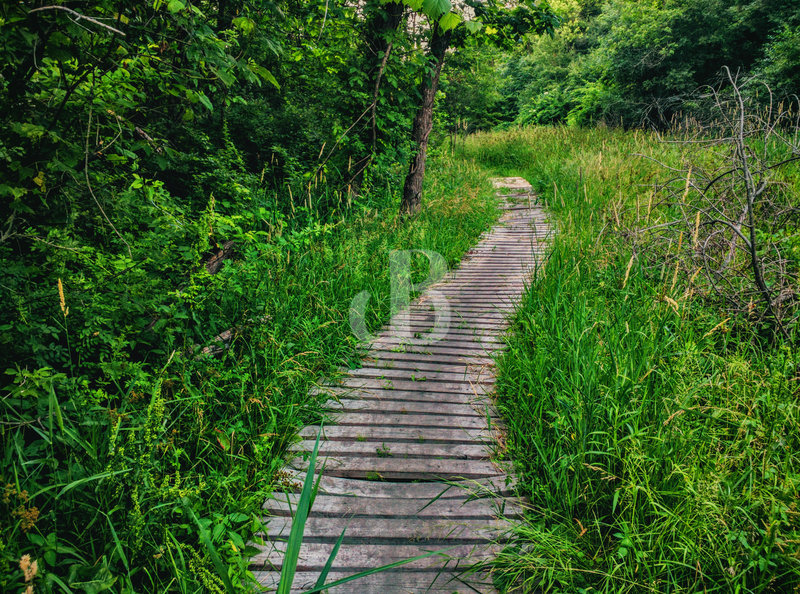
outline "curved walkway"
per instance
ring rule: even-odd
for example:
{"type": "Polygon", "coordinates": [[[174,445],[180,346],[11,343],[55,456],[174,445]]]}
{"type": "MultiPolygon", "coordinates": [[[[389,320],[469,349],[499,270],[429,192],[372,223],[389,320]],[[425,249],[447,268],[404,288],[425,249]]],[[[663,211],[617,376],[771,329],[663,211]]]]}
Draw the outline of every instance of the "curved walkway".
{"type": "MultiPolygon", "coordinates": [[[[335,593],[494,592],[488,577],[463,570],[492,554],[507,525],[503,519],[519,512],[517,506],[506,495],[507,475],[490,457],[499,424],[488,397],[494,385],[492,357],[503,346],[501,335],[534,267],[541,263],[550,229],[543,208],[534,204],[530,185],[519,177],[493,180],[504,200],[502,217],[454,271],[430,287],[373,340],[360,369],[351,370],[342,382],[320,388],[330,393],[335,425],[325,427],[320,445],[320,467],[325,464],[319,492],[308,519],[293,590],[303,591],[313,586],[343,528],[346,534],[327,582],[429,551],[446,550],[446,555],[431,557],[330,589],[335,593]],[[443,299],[448,303],[449,323],[441,330],[443,299]],[[471,498],[476,491],[492,497],[471,498]]],[[[269,501],[269,545],[253,562],[252,570],[264,586],[276,588],[283,552],[298,494],[288,494],[269,501]]],[[[307,427],[297,450],[312,450],[318,429],[307,427]]],[[[294,466],[302,471],[302,455],[294,466]]]]}

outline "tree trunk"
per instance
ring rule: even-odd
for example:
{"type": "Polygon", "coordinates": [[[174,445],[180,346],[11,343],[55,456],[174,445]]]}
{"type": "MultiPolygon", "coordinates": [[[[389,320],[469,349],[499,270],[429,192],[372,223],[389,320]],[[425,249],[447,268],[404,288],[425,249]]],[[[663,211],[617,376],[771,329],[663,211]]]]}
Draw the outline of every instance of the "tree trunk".
{"type": "Polygon", "coordinates": [[[405,17],[406,7],[402,2],[391,1],[387,3],[376,0],[365,4],[364,11],[366,18],[364,33],[364,53],[360,67],[364,68],[368,74],[368,80],[372,81],[372,103],[367,108],[371,110],[370,119],[372,123],[359,134],[364,147],[369,147],[365,152],[352,155],[352,170],[348,171],[347,183],[351,186],[354,193],[358,194],[364,176],[364,172],[375,155],[377,142],[383,137],[377,126],[377,112],[381,81],[393,46],[392,37],[405,17]]]}
{"type": "Polygon", "coordinates": [[[421,89],[421,101],[414,119],[412,129],[412,139],[416,147],[415,153],[412,158],[407,176],[405,180],[401,205],[401,212],[407,215],[415,214],[420,211],[428,142],[433,123],[433,107],[446,51],[450,42],[450,31],[442,32],[438,24],[434,24],[432,37],[430,45],[430,52],[434,62],[433,69],[428,80],[423,81],[421,89]]]}

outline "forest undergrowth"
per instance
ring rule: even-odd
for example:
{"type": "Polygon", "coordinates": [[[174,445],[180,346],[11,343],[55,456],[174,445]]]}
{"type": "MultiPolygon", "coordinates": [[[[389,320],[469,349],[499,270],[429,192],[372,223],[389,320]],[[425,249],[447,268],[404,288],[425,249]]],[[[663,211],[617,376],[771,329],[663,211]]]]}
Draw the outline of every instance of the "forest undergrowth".
{"type": "MultiPolygon", "coordinates": [[[[398,217],[396,197],[389,190],[360,198],[358,205],[322,220],[307,208],[286,216],[271,211],[256,192],[250,210],[231,213],[211,201],[202,219],[178,218],[174,224],[190,241],[173,241],[169,248],[185,250],[194,267],[179,285],[164,284],[170,276],[146,264],[169,255],[142,256],[154,246],[148,234],[132,247],[136,264],[90,260],[87,247],[63,248],[57,284],[38,287],[36,297],[49,303],[49,314],[28,319],[28,339],[35,345],[49,332],[49,344],[40,355],[58,365],[34,367],[36,350],[26,363],[6,371],[10,385],[0,399],[4,456],[2,470],[0,590],[23,591],[27,586],[56,591],[136,591],[225,592],[254,586],[246,565],[263,523],[262,505],[273,489],[285,482],[284,455],[300,427],[320,419],[320,404],[308,395],[315,381],[356,359],[356,342],[347,319],[351,299],[365,288],[372,293],[366,325],[373,330],[386,320],[389,309],[389,254],[392,249],[432,249],[454,264],[499,214],[485,175],[475,164],[441,155],[426,183],[426,209],[415,219],[398,217]],[[212,232],[236,243],[235,252],[214,275],[208,271],[208,254],[198,248],[212,232]]],[[[24,271],[12,270],[5,280],[24,282],[24,271]]],[[[5,303],[25,318],[26,303],[5,303]]]]}

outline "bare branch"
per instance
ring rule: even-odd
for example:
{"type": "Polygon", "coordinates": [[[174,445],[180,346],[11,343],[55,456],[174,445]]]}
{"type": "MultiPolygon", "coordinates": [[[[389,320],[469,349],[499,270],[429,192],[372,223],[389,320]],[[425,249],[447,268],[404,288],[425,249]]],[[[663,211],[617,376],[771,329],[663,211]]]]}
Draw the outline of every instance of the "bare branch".
{"type": "Polygon", "coordinates": [[[654,272],[668,266],[685,271],[690,284],[683,295],[720,300],[733,312],[750,321],[769,324],[775,333],[785,336],[800,318],[800,296],[797,291],[799,274],[795,262],[781,254],[785,237],[795,235],[800,227],[800,209],[792,186],[776,178],[775,171],[783,166],[800,160],[800,115],[792,106],[776,105],[769,89],[769,104],[761,107],[751,105],[743,92],[745,81],[725,67],[725,87],[710,90],[706,97],[712,111],[703,122],[694,121],[692,131],[680,121],[676,130],[684,139],[666,139],[662,141],[686,146],[685,166],[677,166],[648,155],[639,155],[660,165],[670,178],[656,185],[653,199],[648,203],[647,226],[622,231],[627,239],[633,239],[639,253],[646,254],[654,272]],[[699,270],[705,272],[698,285],[694,282],[699,270]],[[701,162],[708,172],[698,167],[701,162]]]}
{"type": "Polygon", "coordinates": [[[54,5],[50,6],[46,6],[33,9],[28,12],[32,13],[49,10],[58,10],[66,12],[72,16],[77,20],[85,20],[95,25],[105,29],[113,33],[124,37],[126,34],[118,29],[110,26],[96,19],[79,13],[74,10],[64,6],[54,5]]]}

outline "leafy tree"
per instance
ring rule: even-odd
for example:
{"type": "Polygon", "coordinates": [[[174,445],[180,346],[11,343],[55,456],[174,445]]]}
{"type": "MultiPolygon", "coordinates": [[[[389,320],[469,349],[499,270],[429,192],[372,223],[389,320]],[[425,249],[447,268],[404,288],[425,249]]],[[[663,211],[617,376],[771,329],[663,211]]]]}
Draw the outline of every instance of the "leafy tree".
{"type": "Polygon", "coordinates": [[[795,3],[779,0],[655,0],[651,1],[613,0],[604,3],[582,0],[560,0],[552,6],[563,20],[553,39],[530,39],[508,57],[504,67],[511,78],[504,92],[507,98],[518,102],[518,123],[568,122],[579,125],[602,121],[609,124],[638,125],[642,123],[662,126],[685,107],[684,100],[700,86],[718,83],[723,65],[744,73],[759,75],[782,93],[794,92],[791,32],[799,25],[800,11],[795,3]]]}
{"type": "Polygon", "coordinates": [[[413,214],[420,210],[428,143],[433,124],[433,110],[440,77],[448,49],[462,46],[469,35],[482,34],[500,45],[509,43],[532,31],[539,33],[552,31],[557,20],[546,2],[522,3],[510,8],[494,0],[486,2],[469,2],[453,7],[449,0],[410,0],[409,6],[420,13],[427,22],[428,74],[424,76],[419,91],[420,99],[414,119],[411,136],[415,149],[404,184],[401,209],[404,213],[413,214]]]}

